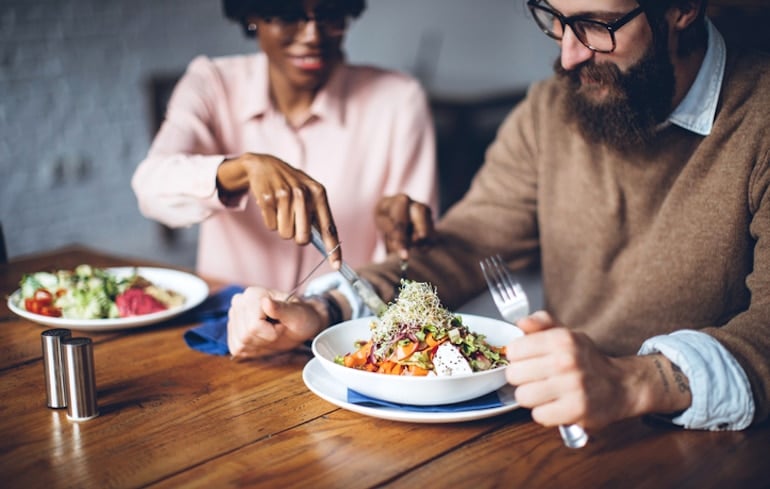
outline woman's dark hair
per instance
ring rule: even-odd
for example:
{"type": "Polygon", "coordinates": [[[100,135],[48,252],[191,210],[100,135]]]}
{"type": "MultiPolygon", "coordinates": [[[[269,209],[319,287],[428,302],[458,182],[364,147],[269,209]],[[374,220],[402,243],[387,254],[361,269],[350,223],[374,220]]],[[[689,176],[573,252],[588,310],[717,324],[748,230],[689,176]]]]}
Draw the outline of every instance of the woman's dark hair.
{"type": "MultiPolygon", "coordinates": [[[[676,7],[683,9],[691,8],[692,0],[638,0],[639,5],[643,8],[652,29],[655,35],[665,35],[667,28],[664,17],[666,12],[669,8],[676,7]]],[[[707,5],[707,0],[700,0],[698,7],[698,15],[695,21],[682,32],[681,31],[677,55],[684,56],[690,53],[699,46],[705,45],[707,37],[705,18],[705,13],[707,5]]]]}
{"type": "MultiPolygon", "coordinates": [[[[288,12],[295,12],[303,9],[304,0],[223,0],[223,11],[227,18],[241,24],[245,35],[250,38],[256,34],[248,29],[248,17],[272,17],[288,12]]],[[[325,9],[341,12],[352,18],[357,18],[366,9],[366,0],[322,0],[318,3],[325,9]]]]}

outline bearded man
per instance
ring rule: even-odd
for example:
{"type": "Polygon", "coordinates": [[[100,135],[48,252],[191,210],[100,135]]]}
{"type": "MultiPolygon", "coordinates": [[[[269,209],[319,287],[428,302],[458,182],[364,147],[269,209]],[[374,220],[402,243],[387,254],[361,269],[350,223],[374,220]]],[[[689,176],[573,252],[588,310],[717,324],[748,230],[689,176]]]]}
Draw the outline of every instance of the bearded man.
{"type": "MultiPolygon", "coordinates": [[[[533,85],[524,101],[506,118],[467,194],[436,223],[435,244],[428,250],[410,250],[409,278],[434,283],[446,306],[456,308],[485,290],[478,260],[499,253],[512,269],[541,266],[546,307],[517,323],[528,334],[508,345],[507,380],[515,386],[518,403],[532,409],[533,420],[547,426],[576,423],[589,431],[626,418],[654,413],[690,429],[739,430],[768,418],[770,407],[770,59],[763,55],[727,48],[721,35],[705,15],[705,0],[529,0],[528,7],[540,28],[559,43],[561,51],[555,77],[533,85]]],[[[298,344],[338,318],[364,314],[358,299],[344,289],[330,287],[325,298],[288,303],[272,300],[264,289],[252,288],[232,301],[228,341],[233,356],[260,356],[298,344]]],[[[358,271],[389,300],[400,275],[398,255],[358,271]]],[[[411,203],[405,200],[392,207],[391,215],[403,214],[411,203]]]]}

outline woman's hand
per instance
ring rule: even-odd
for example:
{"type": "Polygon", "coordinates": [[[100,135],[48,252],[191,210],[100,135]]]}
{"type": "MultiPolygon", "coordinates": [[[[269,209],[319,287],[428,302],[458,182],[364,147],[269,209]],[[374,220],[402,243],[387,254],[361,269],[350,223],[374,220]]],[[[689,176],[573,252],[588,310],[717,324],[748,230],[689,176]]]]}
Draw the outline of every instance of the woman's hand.
{"type": "Polygon", "coordinates": [[[298,347],[304,342],[314,337],[325,325],[325,312],[321,311],[318,304],[296,300],[284,302],[275,298],[285,298],[287,294],[258,287],[249,287],[243,293],[233,296],[228,316],[228,346],[232,357],[240,359],[261,357],[291,350],[298,347]]]}
{"type": "MultiPolygon", "coordinates": [[[[274,230],[284,239],[293,239],[298,245],[306,245],[311,239],[311,226],[316,224],[321,233],[327,250],[333,250],[339,242],[337,232],[327,198],[325,187],[300,170],[273,156],[264,154],[246,153],[238,157],[224,161],[217,170],[217,183],[224,202],[249,190],[253,195],[261,211],[264,223],[269,229],[274,230]]],[[[330,263],[335,264],[341,262],[342,256],[339,248],[330,255],[330,263]]]]}
{"type": "Polygon", "coordinates": [[[688,381],[679,369],[662,355],[611,357],[601,352],[585,334],[570,330],[556,323],[548,313],[539,311],[516,323],[527,334],[507,344],[507,356],[510,362],[505,372],[508,382],[517,386],[516,399],[521,405],[532,409],[532,416],[535,421],[546,426],[578,424],[586,428],[600,428],[619,420],[651,413],[671,413],[689,408],[691,401],[688,381]]]}
{"type": "Polygon", "coordinates": [[[396,251],[402,259],[408,259],[408,250],[415,246],[427,246],[434,233],[434,228],[431,208],[423,203],[414,201],[404,193],[381,198],[375,210],[375,223],[377,228],[383,235],[388,253],[396,251]]]}

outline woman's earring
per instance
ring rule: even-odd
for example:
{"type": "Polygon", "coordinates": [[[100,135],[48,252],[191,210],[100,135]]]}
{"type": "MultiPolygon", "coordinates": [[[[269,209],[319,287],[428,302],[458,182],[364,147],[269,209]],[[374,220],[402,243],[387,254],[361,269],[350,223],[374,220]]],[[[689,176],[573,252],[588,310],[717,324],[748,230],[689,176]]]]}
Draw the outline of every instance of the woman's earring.
{"type": "Polygon", "coordinates": [[[247,27],[247,29],[249,32],[256,33],[257,29],[257,25],[254,23],[249,23],[247,27]]]}

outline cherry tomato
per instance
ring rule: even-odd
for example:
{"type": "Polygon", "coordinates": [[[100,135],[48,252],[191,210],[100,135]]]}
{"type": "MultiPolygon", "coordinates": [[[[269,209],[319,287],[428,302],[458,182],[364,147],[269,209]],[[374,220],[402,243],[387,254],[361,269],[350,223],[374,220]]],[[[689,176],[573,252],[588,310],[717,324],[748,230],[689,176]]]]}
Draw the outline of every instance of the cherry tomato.
{"type": "Polygon", "coordinates": [[[39,314],[40,307],[39,303],[32,298],[26,298],[24,302],[25,305],[25,309],[30,312],[39,314]]]}
{"type": "Polygon", "coordinates": [[[51,304],[53,301],[53,297],[51,293],[47,289],[39,288],[34,292],[33,299],[41,304],[51,304]]]}
{"type": "Polygon", "coordinates": [[[54,317],[61,317],[61,310],[53,305],[53,295],[47,289],[39,288],[34,293],[32,297],[25,299],[24,304],[26,310],[33,313],[54,317]]]}
{"type": "Polygon", "coordinates": [[[61,310],[51,305],[42,305],[40,309],[40,314],[47,316],[54,317],[59,317],[62,315],[61,310]]]}

